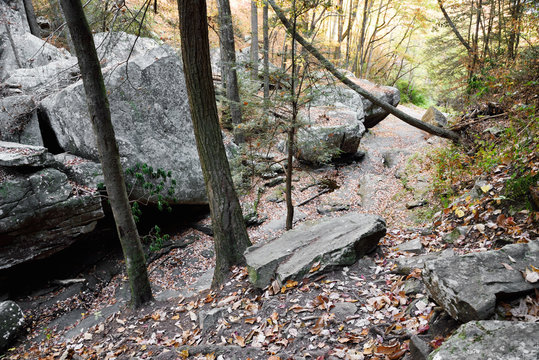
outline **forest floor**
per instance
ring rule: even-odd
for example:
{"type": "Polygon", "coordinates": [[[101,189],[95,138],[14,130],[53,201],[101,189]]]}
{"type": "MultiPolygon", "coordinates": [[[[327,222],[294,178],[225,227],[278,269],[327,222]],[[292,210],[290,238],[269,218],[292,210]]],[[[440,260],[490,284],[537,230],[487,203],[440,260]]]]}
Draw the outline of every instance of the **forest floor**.
{"type": "MultiPolygon", "coordinates": [[[[246,268],[234,268],[229,281],[219,289],[195,293],[186,289],[198,290],[208,286],[214,259],[211,237],[192,228],[173,236],[176,241],[196,240],[186,247],[173,250],[150,265],[149,270],[157,300],[137,312],[126,307],[125,273],[117,276],[86,302],[78,294],[46,308],[31,309],[27,313],[29,323],[28,336],[5,355],[6,359],[266,359],[310,358],[317,359],[397,359],[409,357],[410,337],[414,334],[427,334],[433,347],[438,347],[458,324],[446,316],[438,306],[429,299],[420,280],[421,272],[418,268],[407,275],[395,274],[395,259],[413,254],[401,252],[395,247],[404,242],[418,239],[426,253],[452,248],[459,254],[499,247],[493,236],[503,234],[513,241],[537,237],[533,215],[525,211],[510,215],[494,201],[504,175],[503,168],[498,171],[499,178],[492,178],[482,200],[474,202],[465,197],[448,210],[438,211],[431,189],[433,169],[431,159],[435,149],[445,143],[390,116],[365,135],[360,146],[367,155],[360,161],[315,169],[299,166],[294,169],[294,200],[296,204],[315,197],[311,202],[297,208],[298,224],[305,221],[352,212],[375,213],[386,219],[389,229],[376,251],[349,267],[323,274],[315,273],[301,282],[289,282],[280,289],[268,288],[261,291],[249,285],[246,268]],[[82,308],[82,319],[66,328],[56,328],[49,321],[82,308]],[[449,242],[442,237],[460,225],[472,225],[468,235],[449,242]],[[327,183],[327,178],[337,185],[334,191],[317,196],[324,188],[314,184],[327,183]],[[481,221],[493,226],[473,226],[477,219],[470,214],[481,213],[481,221]]],[[[248,228],[252,243],[264,242],[282,233],[285,210],[281,188],[265,186],[268,180],[253,179],[253,190],[240,200],[245,204],[253,203],[261,187],[265,189],[260,198],[258,215],[267,218],[262,225],[248,228]]],[[[539,297],[527,296],[501,306],[507,318],[536,318],[539,314],[539,297]]],[[[422,109],[402,108],[420,117],[422,109]]]]}

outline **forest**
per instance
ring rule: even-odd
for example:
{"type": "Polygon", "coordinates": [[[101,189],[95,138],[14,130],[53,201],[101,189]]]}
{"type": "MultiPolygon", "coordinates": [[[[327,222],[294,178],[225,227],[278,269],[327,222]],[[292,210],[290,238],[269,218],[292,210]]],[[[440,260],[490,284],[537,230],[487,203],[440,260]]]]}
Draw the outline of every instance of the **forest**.
{"type": "Polygon", "coordinates": [[[539,101],[539,2],[533,0],[0,0],[0,359],[281,359],[354,360],[537,359],[539,355],[539,101]]]}

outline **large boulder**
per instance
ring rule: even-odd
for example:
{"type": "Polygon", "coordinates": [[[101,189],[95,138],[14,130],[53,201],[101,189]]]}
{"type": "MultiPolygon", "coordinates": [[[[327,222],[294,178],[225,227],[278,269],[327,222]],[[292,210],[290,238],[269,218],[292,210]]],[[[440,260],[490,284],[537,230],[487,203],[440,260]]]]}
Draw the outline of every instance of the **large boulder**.
{"type": "Polygon", "coordinates": [[[374,250],[380,239],[386,234],[386,225],[383,219],[375,215],[352,213],[344,216],[326,219],[314,224],[304,224],[261,246],[252,246],[246,250],[245,256],[248,267],[250,280],[256,287],[263,288],[269,285],[272,279],[276,279],[282,283],[290,279],[299,280],[313,268],[319,271],[328,270],[338,266],[351,265],[364,255],[374,250]]]}
{"type": "Polygon", "coordinates": [[[343,154],[351,155],[356,153],[361,139],[366,130],[363,124],[363,114],[361,106],[357,111],[343,107],[338,108],[321,106],[311,108],[307,111],[302,112],[303,117],[306,118],[307,125],[299,128],[297,136],[297,142],[295,154],[297,158],[303,161],[314,164],[329,161],[343,154]]]}
{"type": "Polygon", "coordinates": [[[78,239],[94,229],[98,220],[104,216],[99,196],[86,189],[79,192],[78,185],[70,181],[64,173],[48,166],[52,164],[52,156],[44,151],[44,148],[32,147],[23,147],[18,145],[3,147],[6,143],[0,143],[0,159],[8,158],[0,164],[0,271],[26,261],[42,258],[68,247],[78,239]]]}
{"type": "Polygon", "coordinates": [[[539,241],[532,241],[528,243],[508,245],[499,250],[474,253],[462,256],[445,257],[425,262],[423,273],[423,280],[432,298],[439,304],[455,319],[465,322],[475,320],[489,319],[494,313],[496,305],[496,297],[502,294],[506,296],[516,295],[539,288],[539,282],[527,282],[521,273],[531,266],[539,267],[539,241]]]}
{"type": "Polygon", "coordinates": [[[102,32],[93,35],[95,46],[102,66],[115,66],[118,64],[125,62],[129,59],[148,54],[149,51],[158,47],[159,47],[159,43],[152,39],[137,36],[123,32],[102,32]]]}
{"type": "Polygon", "coordinates": [[[0,69],[0,80],[5,80],[11,72],[19,68],[33,68],[43,66],[53,61],[69,59],[70,55],[66,50],[58,48],[27,32],[20,34],[11,34],[12,42],[9,38],[9,34],[4,34],[1,40],[0,63],[2,66],[0,69]]]}
{"type": "Polygon", "coordinates": [[[0,355],[6,350],[14,339],[22,329],[24,322],[24,315],[19,305],[12,301],[5,301],[0,303],[0,355]]]}
{"type": "MultiPolygon", "coordinates": [[[[312,103],[313,106],[327,106],[346,107],[358,111],[364,112],[364,125],[367,129],[373,127],[388,116],[388,112],[364,98],[349,88],[338,84],[334,85],[328,85],[320,86],[316,89],[316,93],[312,103]]],[[[397,88],[387,86],[377,85],[367,80],[350,77],[351,80],[364,89],[368,91],[376,97],[387,102],[396,107],[400,101],[400,93],[397,88]]]]}
{"type": "Polygon", "coordinates": [[[0,140],[32,145],[43,145],[37,114],[37,106],[32,96],[25,95],[19,96],[11,96],[0,99],[0,140]]]}
{"type": "MultiPolygon", "coordinates": [[[[159,46],[116,66],[105,68],[105,77],[113,124],[124,168],[132,167],[138,164],[147,164],[155,169],[162,169],[166,172],[171,171],[176,184],[174,196],[178,203],[193,204],[206,202],[205,189],[196,146],[181,61],[174,50],[167,46],[159,46]]],[[[49,96],[42,101],[41,105],[56,136],[59,144],[65,151],[92,160],[98,160],[98,154],[87,108],[86,99],[82,81],[78,81],[57,93],[49,96]]],[[[131,195],[137,198],[146,196],[146,192],[138,187],[131,195]]]]}
{"type": "Polygon", "coordinates": [[[535,360],[539,359],[539,344],[538,340],[539,328],[539,323],[523,322],[495,321],[474,321],[463,325],[447,340],[436,350],[430,354],[428,360],[458,360],[465,359],[469,360],[492,359],[515,360],[535,360]]]}

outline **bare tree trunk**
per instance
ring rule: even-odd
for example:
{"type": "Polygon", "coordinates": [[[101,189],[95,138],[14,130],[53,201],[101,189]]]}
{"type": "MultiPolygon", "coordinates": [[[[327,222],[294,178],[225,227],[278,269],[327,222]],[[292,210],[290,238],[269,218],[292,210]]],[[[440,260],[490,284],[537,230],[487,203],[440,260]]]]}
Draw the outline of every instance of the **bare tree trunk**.
{"type": "Polygon", "coordinates": [[[258,32],[258,14],[257,5],[255,1],[251,1],[251,47],[250,51],[252,67],[252,77],[256,80],[258,77],[258,55],[259,51],[258,32]]]}
{"type": "Polygon", "coordinates": [[[238,199],[235,192],[222,138],[218,117],[211,71],[207,18],[206,1],[196,0],[178,0],[178,7],[180,19],[181,47],[187,88],[198,152],[205,181],[211,214],[216,256],[216,266],[212,286],[215,287],[224,281],[232,265],[245,263],[243,253],[250,244],[238,199]]]}
{"type": "MultiPolygon", "coordinates": [[[[229,0],[218,0],[218,13],[221,48],[221,58],[223,62],[224,73],[226,73],[226,96],[229,103],[229,110],[232,122],[236,126],[242,123],[242,116],[239,93],[236,65],[234,37],[229,0]]],[[[244,143],[244,138],[243,133],[236,127],[234,134],[236,143],[244,143]]]]}
{"type": "Polygon", "coordinates": [[[32,5],[32,0],[23,0],[26,16],[30,29],[31,34],[32,34],[37,37],[41,37],[41,30],[37,22],[33,4],[32,5]]]}
{"type": "Polygon", "coordinates": [[[64,14],[74,46],[82,76],[87,102],[104,176],[106,188],[108,194],[123,252],[131,289],[131,299],[133,306],[138,307],[153,299],[145,261],[144,255],[127,196],[123,173],[111,118],[110,110],[100,66],[91,32],[83,11],[82,5],[79,0],[59,0],[64,14]]]}
{"type": "Polygon", "coordinates": [[[269,109],[269,98],[270,94],[269,89],[269,33],[268,10],[268,5],[265,0],[263,8],[263,55],[264,87],[264,107],[266,114],[269,109]]]}
{"type": "Polygon", "coordinates": [[[473,54],[473,50],[467,41],[463,38],[453,22],[447,13],[443,5],[443,0],[438,0],[438,3],[441,10],[448,24],[451,28],[454,33],[463,46],[465,47],[469,54],[473,54]]]}
{"type": "Polygon", "coordinates": [[[469,80],[471,81],[475,72],[478,59],[478,54],[479,50],[478,46],[479,42],[479,31],[481,19],[482,9],[482,0],[479,0],[478,5],[476,12],[476,25],[475,34],[473,40],[473,59],[472,64],[470,69],[469,80]]]}
{"type": "Polygon", "coordinates": [[[296,127],[297,103],[295,84],[296,72],[296,41],[295,37],[297,29],[296,28],[297,22],[296,5],[296,1],[292,0],[293,21],[291,31],[291,68],[292,68],[290,93],[292,101],[292,117],[290,125],[288,129],[288,136],[287,145],[288,151],[287,158],[286,181],[286,202],[287,212],[285,228],[288,230],[292,229],[294,213],[294,207],[292,201],[292,175],[293,155],[295,148],[295,144],[294,139],[296,127]]]}
{"type": "MultiPolygon", "coordinates": [[[[359,94],[405,122],[411,125],[434,135],[450,139],[457,142],[461,139],[455,132],[425,123],[392,106],[388,103],[376,97],[353,82],[335,68],[335,66],[330,62],[315,48],[295,31],[294,36],[299,43],[309,51],[320,63],[328,71],[344,84],[359,94]]],[[[276,4],[274,0],[267,0],[272,7],[280,20],[288,31],[292,32],[292,26],[280,8],[276,4]]]]}

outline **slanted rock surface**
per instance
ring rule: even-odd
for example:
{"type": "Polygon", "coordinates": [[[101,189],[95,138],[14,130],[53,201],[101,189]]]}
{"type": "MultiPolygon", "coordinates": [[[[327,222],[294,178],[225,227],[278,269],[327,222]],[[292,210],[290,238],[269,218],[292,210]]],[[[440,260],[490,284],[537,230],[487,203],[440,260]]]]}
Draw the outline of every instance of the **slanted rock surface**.
{"type": "Polygon", "coordinates": [[[263,288],[269,285],[273,278],[283,282],[289,279],[299,280],[310,271],[313,266],[318,267],[320,271],[330,269],[334,267],[353,264],[361,257],[375,249],[379,240],[386,234],[386,225],[384,220],[376,215],[352,213],[341,217],[326,219],[314,224],[304,224],[261,246],[253,246],[247,249],[245,255],[251,281],[256,287],[263,288]]]}
{"type": "Polygon", "coordinates": [[[17,143],[0,141],[0,166],[11,167],[20,167],[24,166],[42,167],[46,165],[52,158],[51,154],[44,147],[38,146],[25,145],[17,143]]]}
{"type": "Polygon", "coordinates": [[[21,329],[24,323],[24,315],[19,305],[12,301],[5,301],[0,303],[0,354],[6,349],[7,349],[17,334],[21,329]]]}
{"type": "MultiPolygon", "coordinates": [[[[104,216],[101,204],[101,199],[96,194],[86,190],[79,194],[77,190],[77,185],[69,180],[66,174],[56,169],[47,167],[52,161],[39,162],[40,159],[52,159],[52,155],[48,153],[42,148],[38,148],[37,153],[41,158],[30,155],[31,162],[24,154],[36,152],[35,147],[19,145],[17,149],[22,155],[11,162],[0,162],[5,167],[0,167],[0,172],[7,173],[0,180],[0,269],[5,269],[26,261],[42,258],[59,251],[70,245],[80,237],[90,232],[95,228],[97,221],[104,216]],[[19,166],[22,162],[26,166],[19,166]]],[[[4,153],[0,144],[0,159],[4,153]]]]}
{"type": "Polygon", "coordinates": [[[307,118],[308,125],[300,128],[297,135],[297,142],[295,156],[301,160],[310,163],[317,163],[332,159],[344,154],[356,154],[360,141],[365,131],[363,124],[363,120],[364,116],[362,107],[359,107],[357,111],[343,107],[338,108],[332,107],[315,107],[305,111],[302,115],[307,118]]]}
{"type": "MultiPolygon", "coordinates": [[[[194,204],[206,202],[205,187],[195,142],[181,61],[174,50],[167,46],[153,48],[144,54],[131,58],[128,63],[124,63],[105,72],[105,81],[107,85],[112,118],[123,164],[125,168],[145,163],[157,170],[172,171],[172,178],[177,182],[175,195],[179,203],[194,204]]],[[[60,146],[66,151],[78,156],[92,160],[97,160],[97,150],[91,124],[89,118],[82,81],[79,81],[44,99],[41,104],[57,137],[60,146]]],[[[145,191],[139,189],[132,192],[132,196],[137,198],[144,197],[145,191]]]]}
{"type": "Polygon", "coordinates": [[[539,342],[537,341],[539,332],[539,323],[523,322],[495,321],[473,321],[463,325],[447,340],[436,350],[430,354],[429,360],[458,360],[465,359],[469,360],[490,359],[517,360],[535,360],[539,358],[539,342]]]}
{"type": "Polygon", "coordinates": [[[37,106],[32,96],[25,95],[18,96],[10,96],[0,99],[0,140],[5,141],[9,141],[32,145],[43,145],[36,110],[37,106]]]}
{"type": "Polygon", "coordinates": [[[513,244],[496,251],[488,251],[427,261],[424,266],[423,279],[432,298],[439,304],[454,318],[463,322],[487,319],[494,314],[497,295],[504,295],[519,294],[539,287],[539,282],[531,283],[525,280],[521,272],[531,265],[539,268],[539,244],[536,240],[525,244],[513,244]]]}

